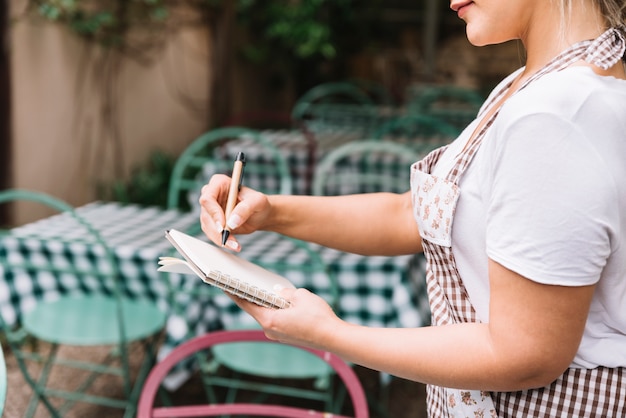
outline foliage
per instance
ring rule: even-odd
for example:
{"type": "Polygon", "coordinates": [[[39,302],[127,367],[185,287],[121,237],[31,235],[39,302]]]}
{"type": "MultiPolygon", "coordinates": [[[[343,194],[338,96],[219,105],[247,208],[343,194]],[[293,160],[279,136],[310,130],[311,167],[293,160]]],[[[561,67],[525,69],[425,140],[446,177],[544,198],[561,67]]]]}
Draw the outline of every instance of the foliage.
{"type": "Polygon", "coordinates": [[[256,38],[244,48],[244,54],[254,62],[261,62],[277,56],[299,60],[320,59],[333,60],[344,50],[353,48],[376,35],[372,26],[379,16],[383,0],[173,0],[29,0],[29,7],[48,20],[67,25],[77,35],[107,47],[116,48],[132,54],[144,54],[161,46],[166,33],[184,25],[207,23],[198,19],[202,16],[217,15],[226,1],[234,1],[238,24],[256,38]]]}
{"type": "Polygon", "coordinates": [[[168,33],[186,25],[202,25],[201,14],[189,12],[198,11],[204,12],[214,9],[221,0],[29,0],[29,10],[34,10],[45,19],[65,25],[78,36],[106,47],[114,48],[138,59],[148,59],[151,53],[161,48],[168,33]]]}
{"type": "Polygon", "coordinates": [[[125,203],[133,203],[145,206],[155,206],[166,208],[167,204],[167,198],[170,176],[177,158],[158,150],[153,151],[148,160],[145,164],[134,168],[131,177],[126,181],[118,180],[109,185],[101,186],[100,197],[106,200],[112,200],[125,203]]]}
{"type": "Polygon", "coordinates": [[[373,39],[365,34],[372,31],[372,27],[382,6],[382,0],[239,0],[238,20],[250,33],[255,34],[255,38],[248,46],[245,51],[248,57],[257,61],[270,58],[275,58],[276,54],[287,54],[298,59],[305,60],[318,58],[331,60],[366,39],[373,39]]]}

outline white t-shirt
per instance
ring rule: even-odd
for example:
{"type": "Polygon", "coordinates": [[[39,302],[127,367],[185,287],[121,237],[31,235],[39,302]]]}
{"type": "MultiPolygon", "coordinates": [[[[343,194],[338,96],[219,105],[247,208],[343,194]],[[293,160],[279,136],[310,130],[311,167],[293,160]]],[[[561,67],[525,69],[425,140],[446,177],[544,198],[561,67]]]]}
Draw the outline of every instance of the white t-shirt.
{"type": "MultiPolygon", "coordinates": [[[[452,229],[452,248],[462,278],[480,320],[488,323],[489,285],[487,267],[489,258],[531,280],[546,284],[576,286],[598,283],[592,302],[583,338],[572,367],[626,366],[626,81],[595,75],[589,67],[577,66],[543,76],[517,93],[506,102],[460,182],[461,192],[452,229]]],[[[475,127],[476,120],[462,133],[441,158],[433,174],[445,176],[475,127]]]]}

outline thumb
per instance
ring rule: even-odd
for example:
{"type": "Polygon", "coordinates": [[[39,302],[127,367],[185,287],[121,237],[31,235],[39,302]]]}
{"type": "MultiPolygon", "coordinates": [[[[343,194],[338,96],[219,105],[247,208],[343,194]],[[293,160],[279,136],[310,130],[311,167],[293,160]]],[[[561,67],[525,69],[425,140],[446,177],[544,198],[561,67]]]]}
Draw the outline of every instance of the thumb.
{"type": "Polygon", "coordinates": [[[295,293],[297,289],[295,288],[290,288],[284,287],[281,285],[276,285],[274,288],[278,295],[288,300],[289,300],[293,299],[294,293],[295,293]]]}

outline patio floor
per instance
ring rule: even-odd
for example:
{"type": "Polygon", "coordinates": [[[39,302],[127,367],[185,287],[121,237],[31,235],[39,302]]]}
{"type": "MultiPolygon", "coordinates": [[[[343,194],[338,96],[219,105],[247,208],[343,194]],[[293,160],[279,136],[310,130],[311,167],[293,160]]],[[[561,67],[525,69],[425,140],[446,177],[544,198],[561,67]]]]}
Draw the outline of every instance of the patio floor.
{"type": "MultiPolygon", "coordinates": [[[[371,418],[425,418],[425,389],[424,385],[401,379],[392,379],[386,388],[387,394],[383,396],[378,372],[356,366],[354,367],[366,391],[368,398],[377,406],[370,408],[371,418]]],[[[31,394],[31,390],[24,381],[14,358],[5,347],[5,355],[7,366],[8,388],[3,418],[18,418],[23,416],[31,394]]],[[[123,416],[119,410],[87,404],[78,404],[64,417],[69,418],[99,417],[114,418],[123,416]]],[[[178,390],[172,394],[172,398],[175,402],[186,401],[192,401],[201,394],[200,384],[198,377],[193,377],[178,390]]],[[[51,378],[56,388],[77,381],[80,372],[73,372],[66,369],[59,369],[58,373],[54,373],[51,378]]],[[[114,378],[106,378],[97,380],[95,391],[99,392],[114,393],[119,390],[119,380],[114,378]]],[[[73,347],[62,347],[59,354],[73,355],[80,353],[81,349],[73,347]]],[[[49,417],[47,412],[41,405],[37,411],[36,417],[49,417]]],[[[105,357],[107,350],[103,346],[101,352],[89,355],[105,357]]],[[[46,348],[43,343],[41,348],[46,348]]]]}

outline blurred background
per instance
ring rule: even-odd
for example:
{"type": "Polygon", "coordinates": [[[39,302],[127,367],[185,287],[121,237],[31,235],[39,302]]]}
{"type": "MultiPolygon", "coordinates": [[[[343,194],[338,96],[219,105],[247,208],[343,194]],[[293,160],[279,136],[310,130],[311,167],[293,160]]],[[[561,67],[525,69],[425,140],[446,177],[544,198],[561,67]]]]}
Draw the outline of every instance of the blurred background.
{"type": "MultiPolygon", "coordinates": [[[[332,81],[357,80],[382,86],[396,107],[405,104],[413,90],[432,83],[465,86],[486,95],[495,83],[523,63],[522,48],[516,43],[480,48],[472,47],[465,38],[464,24],[449,8],[449,2],[437,0],[36,0],[9,0],[0,2],[0,188],[21,187],[48,192],[77,206],[98,198],[158,205],[163,203],[171,167],[179,153],[201,133],[235,120],[237,115],[260,111],[288,115],[299,97],[316,85],[332,81]]],[[[38,215],[26,212],[17,214],[20,222],[38,215]]]]}

